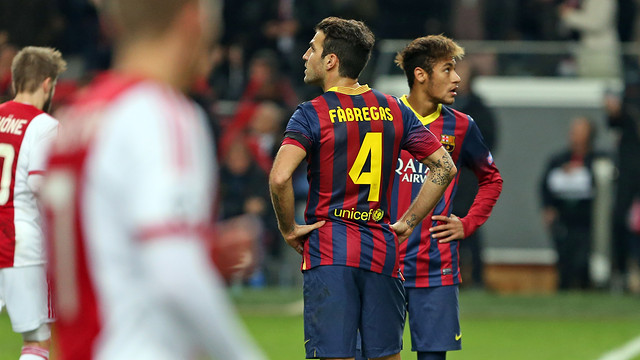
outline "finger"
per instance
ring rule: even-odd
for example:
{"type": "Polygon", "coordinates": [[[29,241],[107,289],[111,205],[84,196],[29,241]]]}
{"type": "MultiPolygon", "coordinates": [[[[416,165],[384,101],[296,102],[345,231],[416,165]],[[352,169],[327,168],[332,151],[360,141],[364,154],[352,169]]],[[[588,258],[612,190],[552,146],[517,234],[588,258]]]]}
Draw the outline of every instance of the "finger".
{"type": "Polygon", "coordinates": [[[449,217],[440,215],[435,215],[431,217],[432,220],[439,221],[444,221],[448,222],[450,219],[449,217]]]}
{"type": "Polygon", "coordinates": [[[447,243],[452,241],[456,239],[455,238],[453,235],[446,238],[437,240],[439,241],[437,242],[439,243],[447,243]]]}
{"type": "Polygon", "coordinates": [[[450,229],[451,228],[447,225],[440,225],[433,227],[429,228],[429,232],[434,233],[446,231],[450,229]]]}
{"type": "Polygon", "coordinates": [[[432,236],[435,238],[444,238],[452,235],[452,231],[450,230],[445,230],[447,231],[435,232],[437,233],[432,233],[432,236]]]}

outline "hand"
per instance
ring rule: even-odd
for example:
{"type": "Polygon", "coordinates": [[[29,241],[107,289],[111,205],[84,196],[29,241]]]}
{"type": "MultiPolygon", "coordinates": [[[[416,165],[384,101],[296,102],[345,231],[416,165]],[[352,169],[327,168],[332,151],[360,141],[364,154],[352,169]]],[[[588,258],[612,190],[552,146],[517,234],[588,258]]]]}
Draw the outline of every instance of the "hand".
{"type": "Polygon", "coordinates": [[[293,228],[287,234],[281,231],[284,238],[288,245],[290,246],[300,254],[304,253],[303,252],[304,242],[305,242],[310,232],[323,226],[327,221],[320,221],[313,224],[307,225],[302,225],[294,224],[293,228]]]}
{"type": "Polygon", "coordinates": [[[398,243],[400,244],[406,240],[411,234],[413,230],[414,229],[405,223],[407,222],[398,221],[397,222],[391,225],[391,229],[395,232],[398,238],[398,243]]]}
{"type": "Polygon", "coordinates": [[[432,216],[432,220],[443,222],[445,223],[434,227],[428,228],[434,238],[439,239],[438,242],[441,243],[447,243],[454,240],[459,240],[465,238],[464,230],[463,225],[460,219],[456,215],[452,214],[449,217],[440,215],[432,216]]]}

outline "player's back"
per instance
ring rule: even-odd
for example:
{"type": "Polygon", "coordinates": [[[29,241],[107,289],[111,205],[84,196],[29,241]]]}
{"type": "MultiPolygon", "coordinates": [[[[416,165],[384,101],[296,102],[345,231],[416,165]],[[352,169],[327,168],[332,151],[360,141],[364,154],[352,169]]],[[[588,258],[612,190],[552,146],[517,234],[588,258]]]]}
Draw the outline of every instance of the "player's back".
{"type": "Polygon", "coordinates": [[[365,85],[356,89],[342,88],[333,88],[317,98],[300,106],[292,117],[287,128],[285,144],[289,142],[305,148],[308,156],[308,177],[310,187],[306,212],[307,224],[327,219],[326,225],[311,233],[305,245],[303,269],[307,269],[320,265],[343,265],[362,268],[392,276],[397,275],[397,241],[390,227],[389,215],[390,189],[400,149],[406,148],[424,158],[441,146],[428,140],[428,131],[420,124],[410,110],[393,97],[371,89],[365,85]]]}
{"type": "MultiPolygon", "coordinates": [[[[63,359],[110,359],[114,358],[163,359],[187,358],[194,349],[192,342],[152,286],[143,267],[142,246],[158,237],[176,235],[194,231],[209,221],[213,179],[213,161],[212,147],[201,117],[196,108],[181,95],[168,88],[149,81],[110,74],[98,80],[76,104],[63,115],[65,124],[53,148],[45,194],[50,214],[54,293],[58,314],[58,334],[63,359]],[[73,209],[61,208],[72,204],[73,209]]],[[[184,261],[177,256],[175,262],[184,261]]]]}
{"type": "Polygon", "coordinates": [[[30,175],[43,175],[45,151],[49,143],[55,135],[58,122],[47,114],[31,105],[10,101],[0,105],[0,268],[6,267],[35,265],[44,263],[43,239],[41,217],[34,194],[29,185],[28,179],[30,175]]]}

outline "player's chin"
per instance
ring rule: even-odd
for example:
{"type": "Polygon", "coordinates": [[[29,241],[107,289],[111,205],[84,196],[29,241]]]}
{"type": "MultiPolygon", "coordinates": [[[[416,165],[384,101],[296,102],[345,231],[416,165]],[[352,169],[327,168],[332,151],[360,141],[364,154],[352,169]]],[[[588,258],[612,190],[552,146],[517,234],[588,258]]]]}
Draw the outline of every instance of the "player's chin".
{"type": "Polygon", "coordinates": [[[448,94],[448,95],[441,99],[441,103],[445,105],[452,105],[455,101],[455,95],[451,94],[448,94]]]}

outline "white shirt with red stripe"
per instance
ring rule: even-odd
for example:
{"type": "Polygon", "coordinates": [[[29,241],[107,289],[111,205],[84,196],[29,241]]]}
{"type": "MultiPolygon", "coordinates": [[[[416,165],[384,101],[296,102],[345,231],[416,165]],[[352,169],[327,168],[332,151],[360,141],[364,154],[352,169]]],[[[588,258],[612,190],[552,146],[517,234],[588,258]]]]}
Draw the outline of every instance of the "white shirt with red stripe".
{"type": "Polygon", "coordinates": [[[210,221],[215,185],[215,156],[203,116],[197,108],[181,94],[154,82],[112,74],[101,76],[65,115],[58,140],[54,144],[47,181],[43,189],[43,198],[46,203],[57,322],[57,334],[61,359],[190,359],[198,349],[220,359],[263,359],[236,320],[220,278],[213,269],[199,230],[210,221]]]}
{"type": "Polygon", "coordinates": [[[34,192],[33,178],[44,174],[47,150],[57,131],[58,121],[32,105],[11,101],[0,104],[0,268],[39,265],[46,263],[43,245],[42,221],[34,192]]]}

